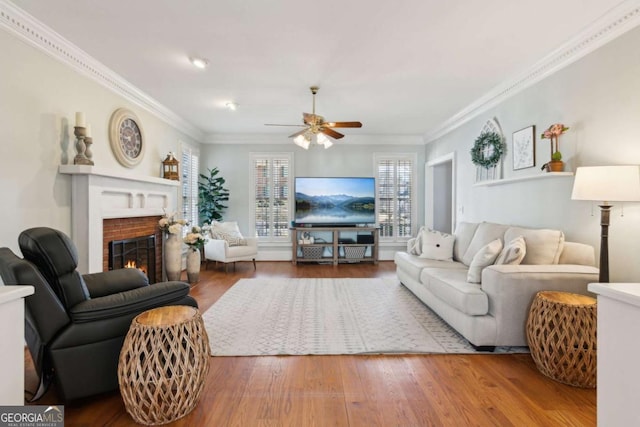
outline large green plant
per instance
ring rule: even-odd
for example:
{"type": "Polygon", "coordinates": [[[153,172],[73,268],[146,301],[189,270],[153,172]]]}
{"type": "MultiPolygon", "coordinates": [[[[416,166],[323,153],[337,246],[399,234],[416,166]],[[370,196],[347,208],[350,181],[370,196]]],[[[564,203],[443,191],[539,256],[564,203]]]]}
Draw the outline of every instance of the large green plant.
{"type": "Polygon", "coordinates": [[[229,200],[229,193],[228,189],[224,188],[225,179],[218,176],[219,170],[215,168],[208,169],[209,175],[199,174],[200,179],[198,183],[199,203],[199,210],[200,218],[202,222],[210,223],[215,220],[218,221],[222,220],[222,211],[228,207],[224,203],[229,200]]]}

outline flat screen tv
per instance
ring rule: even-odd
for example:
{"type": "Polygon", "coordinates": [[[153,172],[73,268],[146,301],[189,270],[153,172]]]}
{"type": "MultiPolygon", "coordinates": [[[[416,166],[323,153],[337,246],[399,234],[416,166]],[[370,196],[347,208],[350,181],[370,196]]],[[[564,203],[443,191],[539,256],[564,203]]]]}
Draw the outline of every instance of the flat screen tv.
{"type": "Polygon", "coordinates": [[[361,177],[295,177],[295,226],[316,226],[320,227],[341,226],[372,225],[376,223],[375,212],[375,178],[361,177]]]}

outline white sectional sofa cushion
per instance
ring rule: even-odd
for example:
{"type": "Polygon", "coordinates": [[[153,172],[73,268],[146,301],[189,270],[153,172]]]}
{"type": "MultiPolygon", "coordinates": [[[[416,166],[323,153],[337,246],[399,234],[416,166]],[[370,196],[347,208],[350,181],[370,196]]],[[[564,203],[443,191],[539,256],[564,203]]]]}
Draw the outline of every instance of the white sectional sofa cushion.
{"type": "Polygon", "coordinates": [[[519,236],[523,236],[526,244],[526,254],[521,264],[541,265],[539,264],[558,264],[560,255],[564,247],[564,233],[558,230],[542,229],[527,229],[519,227],[509,227],[504,234],[504,240],[510,241],[519,236]]]}

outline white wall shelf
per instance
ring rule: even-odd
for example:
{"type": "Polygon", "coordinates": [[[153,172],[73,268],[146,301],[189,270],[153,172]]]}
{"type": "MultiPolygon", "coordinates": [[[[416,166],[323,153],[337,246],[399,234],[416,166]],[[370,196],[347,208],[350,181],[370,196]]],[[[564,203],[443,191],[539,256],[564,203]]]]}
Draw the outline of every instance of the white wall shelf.
{"type": "Polygon", "coordinates": [[[520,176],[511,178],[493,180],[489,180],[480,182],[474,184],[473,187],[492,186],[508,184],[525,181],[535,180],[556,178],[567,177],[571,177],[575,174],[572,172],[550,172],[548,173],[542,173],[535,175],[520,176]]]}

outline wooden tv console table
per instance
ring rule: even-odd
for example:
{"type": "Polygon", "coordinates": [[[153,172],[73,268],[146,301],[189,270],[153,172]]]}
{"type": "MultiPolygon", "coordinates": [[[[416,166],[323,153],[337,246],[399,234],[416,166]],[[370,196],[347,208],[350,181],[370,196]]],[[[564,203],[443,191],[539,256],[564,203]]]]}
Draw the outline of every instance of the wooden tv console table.
{"type": "Polygon", "coordinates": [[[295,265],[299,262],[310,262],[331,263],[335,265],[340,263],[371,262],[378,264],[378,227],[292,227],[291,231],[292,241],[292,261],[295,265]]]}

